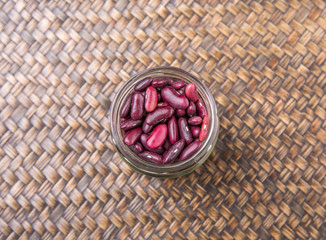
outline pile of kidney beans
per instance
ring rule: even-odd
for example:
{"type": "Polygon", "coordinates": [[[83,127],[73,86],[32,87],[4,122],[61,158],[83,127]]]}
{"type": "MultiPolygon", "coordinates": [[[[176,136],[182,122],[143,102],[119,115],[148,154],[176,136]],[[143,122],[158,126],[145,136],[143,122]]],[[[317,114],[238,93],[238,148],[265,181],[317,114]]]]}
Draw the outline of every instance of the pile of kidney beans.
{"type": "Polygon", "coordinates": [[[199,97],[195,84],[191,83],[187,84],[183,81],[169,78],[146,78],[135,85],[133,93],[128,96],[123,104],[120,112],[121,122],[120,126],[124,137],[124,143],[129,146],[131,150],[138,154],[142,159],[161,164],[171,163],[179,161],[183,161],[192,156],[199,148],[202,142],[207,136],[208,132],[209,120],[205,106],[199,97]]]}

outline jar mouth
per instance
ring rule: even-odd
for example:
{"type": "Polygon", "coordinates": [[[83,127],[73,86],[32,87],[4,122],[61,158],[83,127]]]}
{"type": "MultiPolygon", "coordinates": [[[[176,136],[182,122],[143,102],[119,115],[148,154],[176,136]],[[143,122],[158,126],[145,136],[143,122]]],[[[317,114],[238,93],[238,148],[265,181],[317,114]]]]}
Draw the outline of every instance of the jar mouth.
{"type": "Polygon", "coordinates": [[[118,153],[130,166],[144,174],[159,177],[169,177],[177,175],[183,175],[194,170],[204,162],[212,151],[216,143],[219,131],[219,120],[215,101],[209,90],[199,80],[189,73],[181,69],[173,67],[155,67],[140,72],[134,75],[124,83],[116,95],[110,109],[110,126],[113,142],[118,153]],[[184,161],[176,162],[177,163],[163,164],[153,163],[142,159],[123,143],[123,138],[120,126],[120,109],[126,98],[133,90],[134,85],[146,77],[170,77],[183,80],[188,83],[192,82],[196,84],[198,93],[202,99],[206,106],[207,112],[210,118],[210,122],[209,131],[207,136],[196,153],[184,161]]]}

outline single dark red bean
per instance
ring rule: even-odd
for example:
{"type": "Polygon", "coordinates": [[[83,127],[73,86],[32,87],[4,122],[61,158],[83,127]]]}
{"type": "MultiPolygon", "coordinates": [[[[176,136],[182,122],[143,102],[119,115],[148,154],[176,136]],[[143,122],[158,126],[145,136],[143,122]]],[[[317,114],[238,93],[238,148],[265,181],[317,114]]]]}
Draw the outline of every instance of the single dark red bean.
{"type": "Polygon", "coordinates": [[[121,130],[122,136],[125,136],[126,135],[126,131],[122,129],[121,130]]]}
{"type": "Polygon", "coordinates": [[[145,90],[152,82],[152,78],[150,77],[148,78],[146,78],[135,85],[134,88],[135,91],[138,92],[145,90]]]}
{"type": "Polygon", "coordinates": [[[151,112],[156,109],[157,103],[157,91],[154,87],[150,86],[148,88],[147,86],[145,97],[145,109],[147,112],[151,112]]]}
{"type": "Polygon", "coordinates": [[[131,94],[129,95],[128,95],[121,108],[120,112],[120,116],[121,118],[125,118],[129,116],[129,114],[131,107],[132,94],[131,94]]]}
{"type": "Polygon", "coordinates": [[[162,163],[162,157],[159,155],[155,153],[147,151],[145,151],[143,152],[138,154],[138,156],[145,160],[156,163],[162,163]]]}
{"type": "Polygon", "coordinates": [[[183,109],[176,109],[175,112],[176,116],[181,117],[185,116],[186,115],[186,111],[183,109]]]}
{"type": "Polygon", "coordinates": [[[165,152],[164,150],[164,153],[162,155],[162,160],[164,158],[168,151],[167,149],[165,152]]]}
{"type": "Polygon", "coordinates": [[[185,87],[181,87],[183,88],[180,88],[177,92],[181,95],[185,96],[185,87]]]}
{"type": "Polygon", "coordinates": [[[187,113],[189,116],[193,116],[196,112],[196,106],[194,102],[190,101],[189,105],[187,109],[187,113]]]}
{"type": "Polygon", "coordinates": [[[170,147],[170,149],[165,152],[162,161],[162,163],[167,164],[165,163],[170,163],[176,160],[181,153],[184,148],[186,143],[184,139],[181,139],[178,141],[170,147]]]}
{"type": "Polygon", "coordinates": [[[135,120],[138,120],[142,118],[144,113],[144,96],[142,96],[142,94],[138,92],[135,92],[132,98],[131,110],[130,113],[131,118],[135,120]]]}
{"type": "Polygon", "coordinates": [[[129,146],[131,150],[137,154],[143,152],[143,147],[141,143],[137,142],[133,145],[129,146]]]}
{"type": "Polygon", "coordinates": [[[149,132],[153,129],[154,125],[150,125],[145,122],[143,122],[142,129],[144,133],[148,133],[149,132]]]}
{"type": "Polygon", "coordinates": [[[178,119],[178,125],[179,129],[180,137],[185,140],[187,144],[190,144],[193,140],[192,134],[189,127],[186,119],[181,117],[181,118],[178,119]]]}
{"type": "Polygon", "coordinates": [[[164,101],[166,101],[171,106],[178,109],[185,109],[189,106],[189,102],[187,98],[185,96],[181,95],[173,88],[169,86],[165,86],[161,91],[161,95],[164,101]]]}
{"type": "Polygon", "coordinates": [[[158,102],[161,101],[161,94],[159,92],[157,95],[157,100],[158,102]]]}
{"type": "Polygon", "coordinates": [[[194,138],[198,138],[199,136],[199,135],[201,128],[197,126],[190,126],[190,128],[192,135],[194,138]]]}
{"type": "Polygon", "coordinates": [[[198,94],[196,86],[194,83],[189,83],[186,87],[185,91],[187,98],[191,101],[196,102],[198,99],[198,94]]]}
{"type": "Polygon", "coordinates": [[[166,102],[159,102],[157,105],[157,107],[165,107],[170,105],[166,102]]]}
{"type": "Polygon", "coordinates": [[[193,116],[195,117],[192,117],[188,119],[188,123],[192,125],[200,125],[201,124],[203,119],[202,118],[198,116],[193,116]]]}
{"type": "Polygon", "coordinates": [[[201,142],[196,140],[190,144],[185,148],[184,149],[180,155],[179,157],[179,161],[183,161],[191,157],[199,148],[201,144],[201,142]]]}
{"type": "Polygon", "coordinates": [[[173,88],[177,90],[185,86],[186,83],[184,81],[180,80],[175,80],[177,81],[174,81],[171,85],[173,88]]]}
{"type": "Polygon", "coordinates": [[[161,88],[169,84],[173,83],[173,80],[169,78],[155,78],[157,79],[153,79],[152,84],[153,87],[157,88],[161,88]]]}
{"type": "Polygon", "coordinates": [[[173,116],[169,119],[168,124],[168,134],[170,143],[173,144],[178,141],[179,137],[179,133],[177,121],[175,117],[176,116],[173,116]]]}
{"type": "Polygon", "coordinates": [[[203,120],[200,133],[199,136],[199,140],[201,141],[205,140],[206,136],[207,138],[208,133],[209,123],[209,118],[207,114],[203,119],[203,120]]]}
{"type": "Polygon", "coordinates": [[[155,149],[153,149],[147,146],[146,142],[148,138],[148,135],[146,134],[142,134],[140,138],[140,141],[141,143],[144,147],[145,148],[149,151],[153,152],[157,154],[163,154],[164,152],[164,151],[163,147],[159,147],[155,149]]]}
{"type": "Polygon", "coordinates": [[[146,143],[148,136],[147,134],[143,133],[140,137],[140,141],[145,148],[148,149],[147,147],[148,147],[146,143]]]}
{"type": "Polygon", "coordinates": [[[165,140],[167,136],[167,126],[164,124],[159,124],[154,128],[152,132],[149,136],[146,142],[147,146],[153,149],[155,149],[163,145],[165,140]]]}
{"type": "Polygon", "coordinates": [[[172,107],[168,106],[164,107],[161,107],[157,108],[152,112],[147,115],[144,122],[147,124],[152,125],[154,125],[162,121],[162,120],[170,118],[174,113],[174,109],[172,107]]]}
{"type": "Polygon", "coordinates": [[[133,128],[137,127],[141,125],[143,121],[141,120],[137,120],[130,119],[123,121],[121,124],[120,128],[125,130],[129,130],[133,128]]]}
{"type": "Polygon", "coordinates": [[[165,142],[164,142],[163,146],[165,150],[168,150],[172,145],[169,140],[169,138],[166,138],[165,142]]]}
{"type": "Polygon", "coordinates": [[[129,145],[134,145],[138,140],[140,137],[142,133],[142,131],[141,127],[137,127],[132,129],[127,132],[126,133],[125,137],[124,138],[124,142],[125,144],[131,146],[129,145]]]}
{"type": "Polygon", "coordinates": [[[196,103],[196,107],[197,113],[200,117],[204,118],[207,114],[207,112],[206,108],[201,99],[198,99],[196,103]]]}

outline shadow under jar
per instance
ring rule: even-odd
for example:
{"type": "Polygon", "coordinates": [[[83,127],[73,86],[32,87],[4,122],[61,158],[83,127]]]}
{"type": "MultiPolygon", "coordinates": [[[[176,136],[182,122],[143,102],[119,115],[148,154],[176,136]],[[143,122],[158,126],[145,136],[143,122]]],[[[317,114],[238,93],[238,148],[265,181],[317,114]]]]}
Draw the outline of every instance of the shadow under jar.
{"type": "Polygon", "coordinates": [[[117,151],[124,161],[137,171],[150,176],[161,178],[175,178],[189,173],[193,171],[205,162],[211,153],[216,143],[219,132],[219,120],[215,101],[209,90],[196,78],[187,72],[181,69],[172,67],[156,67],[141,72],[131,77],[120,89],[116,95],[110,109],[110,126],[113,142],[117,151]],[[195,83],[199,95],[206,107],[209,118],[209,127],[208,134],[195,154],[186,160],[169,164],[159,164],[147,161],[141,158],[128,147],[123,141],[123,135],[120,126],[121,122],[120,115],[120,110],[129,94],[133,92],[136,84],[147,77],[158,78],[166,77],[181,80],[187,83],[195,83]]]}

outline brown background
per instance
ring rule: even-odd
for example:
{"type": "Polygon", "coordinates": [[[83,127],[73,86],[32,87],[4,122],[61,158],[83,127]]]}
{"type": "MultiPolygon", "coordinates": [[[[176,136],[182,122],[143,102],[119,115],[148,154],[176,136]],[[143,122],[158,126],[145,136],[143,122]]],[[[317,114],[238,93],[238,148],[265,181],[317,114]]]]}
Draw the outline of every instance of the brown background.
{"type": "Polygon", "coordinates": [[[325,177],[326,159],[326,64],[326,6],[323,0],[307,1],[161,1],[72,1],[68,3],[55,1],[0,1],[0,239],[7,239],[209,239],[272,239],[326,239],[326,181],[325,177]],[[219,141],[208,161],[192,174],[173,180],[161,180],[143,176],[129,168],[115,152],[110,140],[108,108],[117,91],[130,76],[149,67],[164,65],[180,67],[199,77],[212,92],[217,103],[221,124],[219,141]]]}

